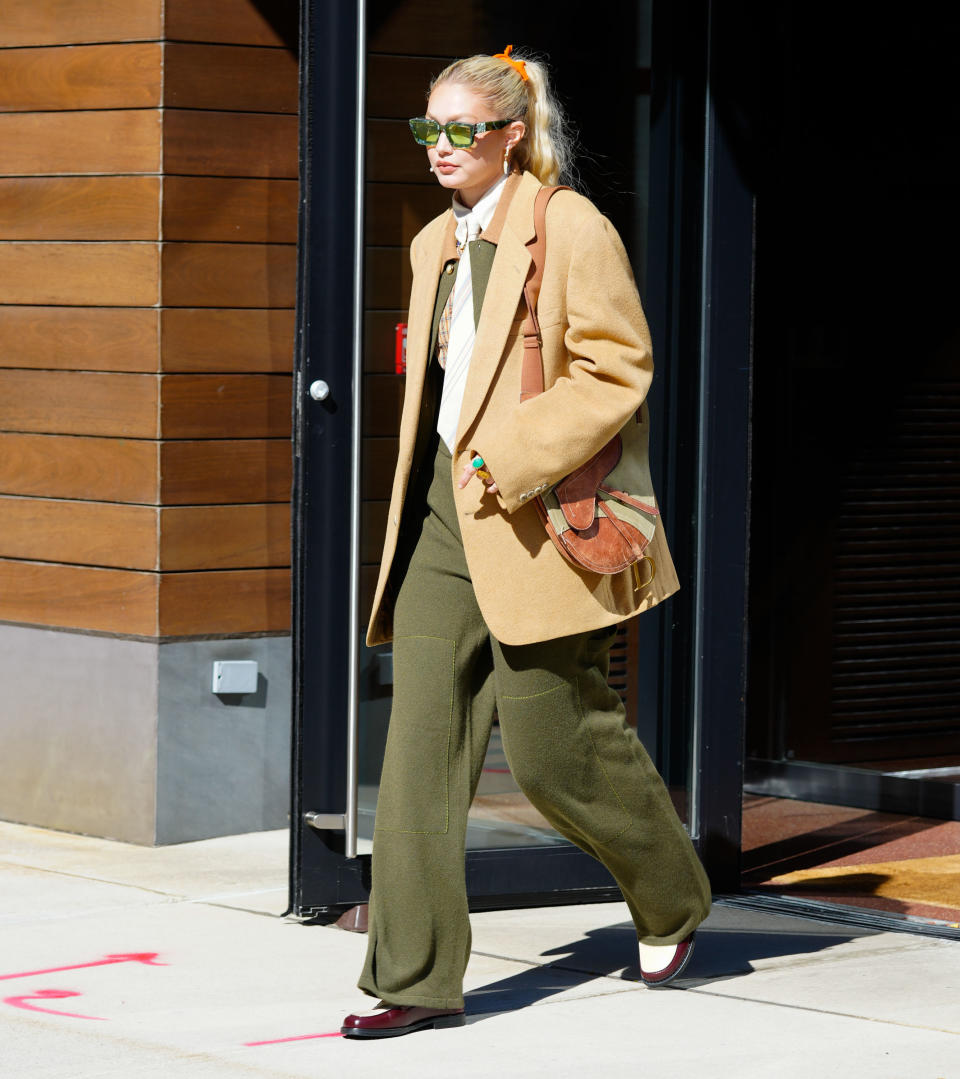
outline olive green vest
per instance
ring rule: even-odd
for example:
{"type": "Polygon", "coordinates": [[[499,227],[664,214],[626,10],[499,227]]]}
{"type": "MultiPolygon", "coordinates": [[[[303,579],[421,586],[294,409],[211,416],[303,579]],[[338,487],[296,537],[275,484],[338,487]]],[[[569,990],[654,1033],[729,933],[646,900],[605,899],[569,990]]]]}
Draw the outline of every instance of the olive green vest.
{"type": "MultiPolygon", "coordinates": [[[[483,239],[479,239],[470,243],[470,253],[473,294],[474,321],[476,326],[479,322],[483,302],[496,251],[496,244],[483,239]]],[[[431,358],[435,356],[439,322],[455,281],[459,261],[452,259],[447,262],[440,277],[433,316],[430,351],[431,358]]]]}
{"type": "MultiPolygon", "coordinates": [[[[421,409],[421,421],[413,458],[413,473],[417,472],[424,461],[428,447],[436,429],[443,381],[443,369],[435,362],[439,321],[454,285],[459,261],[453,258],[446,263],[440,276],[433,315],[429,354],[431,358],[424,385],[421,409]]],[[[497,248],[495,244],[487,240],[479,239],[470,243],[470,251],[473,292],[474,322],[478,324],[485,294],[497,248]]]]}

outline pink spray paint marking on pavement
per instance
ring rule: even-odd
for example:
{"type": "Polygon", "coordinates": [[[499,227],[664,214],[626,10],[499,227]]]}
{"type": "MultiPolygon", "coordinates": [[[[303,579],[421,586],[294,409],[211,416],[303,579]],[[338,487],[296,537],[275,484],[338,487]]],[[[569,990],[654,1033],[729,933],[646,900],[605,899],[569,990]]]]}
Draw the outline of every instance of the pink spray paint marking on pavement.
{"type": "Polygon", "coordinates": [[[132,953],[110,954],[98,960],[89,962],[31,971],[0,975],[0,980],[5,980],[23,978],[108,965],[126,962],[136,962],[151,966],[159,966],[168,965],[156,960],[159,953],[145,953],[132,953]]]}
{"type": "Polygon", "coordinates": [[[244,1045],[249,1047],[278,1044],[313,1039],[342,1037],[342,1033],[339,1030],[334,1032],[309,1034],[268,1040],[243,1043],[244,1045]]]}
{"type": "Polygon", "coordinates": [[[26,1002],[34,1000],[53,1000],[77,997],[83,995],[76,991],[56,989],[44,989],[31,994],[4,998],[3,1003],[26,1010],[81,1019],[104,1021],[104,1017],[91,1016],[38,1006],[26,1002]]]}
{"type": "MultiPolygon", "coordinates": [[[[140,953],[113,953],[93,961],[0,975],[0,980],[6,980],[28,978],[67,971],[72,971],[125,963],[138,963],[149,966],[167,966],[157,959],[159,953],[151,952],[140,953]]],[[[72,998],[82,996],[80,991],[57,989],[41,989],[28,994],[3,998],[3,1003],[21,1009],[48,1014],[88,1020],[106,1021],[105,1017],[92,1016],[44,1007],[29,1002],[72,998]]]]}

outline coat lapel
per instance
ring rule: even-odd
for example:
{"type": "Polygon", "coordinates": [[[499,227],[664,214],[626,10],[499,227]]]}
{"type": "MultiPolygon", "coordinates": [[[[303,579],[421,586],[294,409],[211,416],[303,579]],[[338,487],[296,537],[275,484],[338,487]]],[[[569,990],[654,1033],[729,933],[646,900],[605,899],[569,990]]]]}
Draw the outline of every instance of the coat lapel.
{"type": "Polygon", "coordinates": [[[430,340],[434,305],[445,248],[445,240],[454,227],[453,212],[437,220],[434,233],[424,237],[423,253],[414,271],[408,316],[407,362],[404,395],[404,413],[399,450],[401,460],[412,453],[416,436],[416,419],[419,415],[425,376],[429,364],[430,340]]]}
{"type": "Polygon", "coordinates": [[[531,261],[526,244],[534,236],[533,217],[534,202],[541,185],[531,174],[524,174],[509,204],[483,300],[483,315],[479,324],[465,389],[458,430],[458,443],[473,424],[500,366],[531,261]]]}

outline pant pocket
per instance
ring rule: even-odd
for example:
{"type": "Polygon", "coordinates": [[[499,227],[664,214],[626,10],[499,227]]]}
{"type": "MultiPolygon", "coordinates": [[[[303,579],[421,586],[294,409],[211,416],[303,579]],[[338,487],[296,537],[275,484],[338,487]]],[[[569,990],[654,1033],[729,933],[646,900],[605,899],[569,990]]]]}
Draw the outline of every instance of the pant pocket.
{"type": "Polygon", "coordinates": [[[377,830],[413,834],[443,834],[448,831],[450,814],[450,770],[456,682],[456,642],[450,639],[427,636],[407,636],[394,639],[394,696],[378,798],[375,825],[377,830]]]}
{"type": "Polygon", "coordinates": [[[505,751],[516,781],[529,799],[559,831],[575,842],[582,835],[594,849],[610,843],[626,831],[632,821],[615,784],[616,776],[611,772],[620,748],[604,737],[605,718],[583,713],[578,686],[575,681],[537,694],[519,697],[502,695],[498,698],[505,751]]]}

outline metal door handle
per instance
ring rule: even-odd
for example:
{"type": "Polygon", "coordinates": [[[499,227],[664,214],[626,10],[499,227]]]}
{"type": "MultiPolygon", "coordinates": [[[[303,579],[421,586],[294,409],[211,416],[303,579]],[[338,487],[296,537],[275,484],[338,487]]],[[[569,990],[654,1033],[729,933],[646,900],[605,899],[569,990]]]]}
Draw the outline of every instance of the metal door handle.
{"type": "Polygon", "coordinates": [[[328,384],[323,380],[315,380],[309,387],[309,394],[314,401],[323,401],[329,396],[330,388],[328,384]]]}

